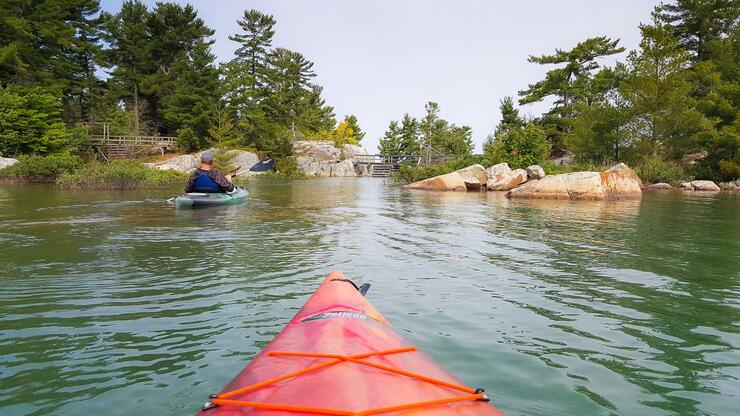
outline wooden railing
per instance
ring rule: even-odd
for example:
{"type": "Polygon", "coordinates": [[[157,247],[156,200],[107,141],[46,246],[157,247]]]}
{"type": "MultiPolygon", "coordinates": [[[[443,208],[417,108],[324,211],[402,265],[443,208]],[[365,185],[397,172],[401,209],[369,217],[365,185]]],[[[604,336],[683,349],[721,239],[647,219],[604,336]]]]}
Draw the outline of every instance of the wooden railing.
{"type": "Polygon", "coordinates": [[[414,166],[430,165],[443,163],[455,157],[454,156],[448,155],[425,155],[407,154],[405,155],[357,155],[352,157],[352,160],[357,164],[372,164],[370,165],[380,164],[397,165],[406,164],[414,166]]]}
{"type": "Polygon", "coordinates": [[[105,145],[128,146],[142,146],[165,147],[174,147],[177,142],[177,138],[168,136],[124,136],[102,135],[92,135],[93,139],[89,144],[101,146],[105,145]]]}

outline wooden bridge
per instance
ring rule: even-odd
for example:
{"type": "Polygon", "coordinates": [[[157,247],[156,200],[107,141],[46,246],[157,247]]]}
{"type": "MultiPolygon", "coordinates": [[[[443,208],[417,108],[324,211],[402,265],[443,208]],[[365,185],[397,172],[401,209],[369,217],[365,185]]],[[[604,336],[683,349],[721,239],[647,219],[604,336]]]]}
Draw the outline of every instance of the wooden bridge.
{"type": "Polygon", "coordinates": [[[387,177],[394,173],[399,171],[401,165],[412,166],[424,166],[440,164],[448,161],[455,156],[440,154],[442,153],[436,153],[418,154],[392,155],[357,155],[351,158],[355,164],[366,169],[372,177],[387,177]]]}
{"type": "Polygon", "coordinates": [[[88,143],[95,148],[105,160],[134,158],[139,155],[146,153],[159,152],[163,154],[168,150],[174,150],[176,146],[177,138],[169,136],[120,135],[111,135],[108,123],[85,123],[92,140],[88,143]]]}

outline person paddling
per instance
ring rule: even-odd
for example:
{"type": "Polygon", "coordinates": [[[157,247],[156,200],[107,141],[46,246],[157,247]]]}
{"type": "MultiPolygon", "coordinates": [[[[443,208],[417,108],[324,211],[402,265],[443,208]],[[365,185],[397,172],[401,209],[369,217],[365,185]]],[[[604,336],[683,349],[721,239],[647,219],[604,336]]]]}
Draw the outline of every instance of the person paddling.
{"type": "Polygon", "coordinates": [[[204,152],[200,158],[200,167],[193,172],[189,178],[185,188],[186,193],[194,192],[215,193],[231,192],[236,188],[231,180],[231,175],[225,175],[220,171],[213,169],[213,165],[214,157],[212,152],[204,152]]]}

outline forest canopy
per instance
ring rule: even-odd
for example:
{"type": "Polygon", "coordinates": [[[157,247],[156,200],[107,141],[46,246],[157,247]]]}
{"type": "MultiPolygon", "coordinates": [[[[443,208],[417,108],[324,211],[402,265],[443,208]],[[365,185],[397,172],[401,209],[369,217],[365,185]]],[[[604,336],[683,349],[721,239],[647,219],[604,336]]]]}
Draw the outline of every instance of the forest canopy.
{"type": "Polygon", "coordinates": [[[322,99],[322,87],[314,83],[313,63],[299,52],[272,46],[276,22],[275,17],[248,9],[238,20],[239,30],[228,38],[238,45],[234,59],[218,64],[212,50],[214,30],[207,26],[192,6],[161,2],[150,8],[138,0],[126,1],[116,13],[102,12],[98,0],[46,0],[41,2],[2,2],[0,33],[0,95],[2,102],[0,155],[16,155],[28,153],[45,154],[65,150],[79,123],[108,123],[112,132],[119,135],[177,136],[182,150],[189,151],[212,145],[251,147],[276,155],[289,154],[292,140],[325,136],[341,142],[358,143],[364,135],[354,115],[348,115],[338,126],[333,109],[322,99]]]}

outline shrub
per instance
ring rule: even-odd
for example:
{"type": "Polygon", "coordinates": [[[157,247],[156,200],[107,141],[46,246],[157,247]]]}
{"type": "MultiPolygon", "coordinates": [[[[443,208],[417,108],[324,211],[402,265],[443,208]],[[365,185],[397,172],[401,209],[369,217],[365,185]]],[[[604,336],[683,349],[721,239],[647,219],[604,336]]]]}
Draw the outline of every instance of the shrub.
{"type": "Polygon", "coordinates": [[[732,180],[740,178],[740,164],[733,161],[725,160],[721,160],[719,163],[720,172],[722,179],[727,180],[732,180]]]}
{"type": "Polygon", "coordinates": [[[46,153],[60,151],[69,144],[70,134],[62,119],[62,106],[60,98],[41,87],[26,87],[10,86],[6,88],[0,87],[0,154],[46,153]]]}
{"type": "Polygon", "coordinates": [[[189,128],[177,129],[177,145],[178,149],[184,152],[192,152],[198,150],[201,146],[201,142],[192,129],[189,128]]]}
{"type": "Polygon", "coordinates": [[[279,175],[289,177],[301,177],[305,176],[303,172],[298,167],[296,158],[293,156],[288,156],[282,158],[276,159],[274,168],[279,175]]]}
{"type": "Polygon", "coordinates": [[[475,155],[464,156],[439,165],[413,167],[402,165],[398,173],[393,176],[393,179],[402,183],[410,183],[426,179],[432,177],[449,173],[462,168],[475,164],[480,164],[488,168],[492,163],[485,156],[475,155]]]}
{"type": "Polygon", "coordinates": [[[522,128],[518,127],[509,129],[497,136],[487,149],[486,157],[493,163],[498,163],[507,162],[511,168],[525,168],[528,166],[540,163],[548,158],[551,146],[547,139],[545,131],[540,127],[530,122],[526,127],[522,128]]]}
{"type": "Polygon", "coordinates": [[[236,154],[228,150],[224,149],[217,149],[213,151],[214,157],[214,163],[213,165],[214,169],[221,171],[225,174],[229,174],[239,167],[234,164],[234,159],[236,156],[236,154]]]}
{"type": "Polygon", "coordinates": [[[109,163],[92,162],[73,172],[65,172],[57,179],[57,183],[60,187],[68,189],[138,189],[155,186],[161,186],[181,182],[188,178],[186,174],[172,170],[164,170],[152,169],[133,161],[113,161],[109,163]]]}
{"type": "Polygon", "coordinates": [[[52,181],[60,175],[66,172],[70,172],[78,168],[82,164],[82,159],[78,156],[67,154],[55,154],[47,156],[40,156],[36,155],[19,157],[18,163],[4,169],[0,170],[0,177],[5,177],[18,179],[22,180],[44,182],[52,181]]]}
{"type": "Polygon", "coordinates": [[[636,173],[644,182],[651,183],[665,182],[674,185],[676,185],[685,180],[690,179],[689,176],[681,165],[675,162],[669,161],[656,157],[644,158],[635,168],[636,173]]]}

